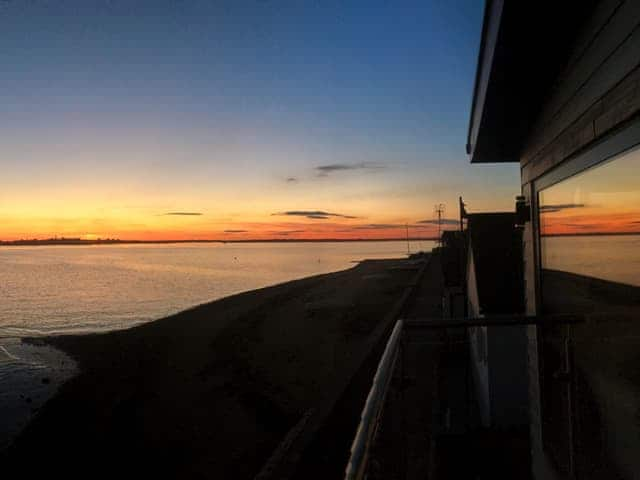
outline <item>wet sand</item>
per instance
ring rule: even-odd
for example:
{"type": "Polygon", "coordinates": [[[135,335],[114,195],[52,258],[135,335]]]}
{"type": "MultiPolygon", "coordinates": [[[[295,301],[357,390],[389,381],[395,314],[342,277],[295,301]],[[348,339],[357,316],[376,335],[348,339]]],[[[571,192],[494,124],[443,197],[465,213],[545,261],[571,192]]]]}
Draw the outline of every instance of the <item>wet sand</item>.
{"type": "Polygon", "coordinates": [[[0,451],[1,453],[38,412],[43,405],[55,394],[60,386],[78,373],[75,363],[69,357],[59,350],[48,346],[36,346],[24,343],[18,338],[0,338],[0,451]]]}
{"type": "Polygon", "coordinates": [[[49,401],[1,459],[4,473],[15,471],[30,478],[40,474],[61,475],[65,478],[155,476],[163,478],[253,478],[293,426],[306,414],[336,400],[371,348],[390,314],[418,271],[405,260],[367,261],[345,271],[303,279],[222,299],[154,322],[123,331],[84,336],[53,337],[44,340],[64,351],[77,361],[83,373],[63,385],[58,394],[49,401]]]}

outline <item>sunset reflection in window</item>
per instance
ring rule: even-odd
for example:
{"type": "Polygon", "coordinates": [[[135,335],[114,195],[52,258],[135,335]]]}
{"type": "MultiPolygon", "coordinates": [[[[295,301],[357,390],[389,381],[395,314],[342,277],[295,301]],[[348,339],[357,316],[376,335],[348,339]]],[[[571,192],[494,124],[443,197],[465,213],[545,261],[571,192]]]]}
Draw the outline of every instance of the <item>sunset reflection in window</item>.
{"type": "Polygon", "coordinates": [[[636,148],[539,192],[539,203],[541,242],[541,260],[543,269],[569,272],[610,281],[640,286],[640,149],[636,148]]]}

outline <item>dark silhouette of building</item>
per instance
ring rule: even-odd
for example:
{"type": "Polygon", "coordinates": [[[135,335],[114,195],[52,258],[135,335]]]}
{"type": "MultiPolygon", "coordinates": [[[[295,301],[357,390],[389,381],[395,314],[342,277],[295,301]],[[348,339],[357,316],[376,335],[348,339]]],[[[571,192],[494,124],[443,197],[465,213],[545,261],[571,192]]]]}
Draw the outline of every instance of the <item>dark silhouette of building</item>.
{"type": "MultiPolygon", "coordinates": [[[[637,279],[626,272],[623,259],[617,265],[610,254],[618,248],[615,237],[589,236],[557,238],[547,235],[547,220],[561,218],[561,209],[579,208],[638,191],[640,164],[636,148],[640,143],[640,2],[629,0],[516,2],[487,0],[467,144],[472,164],[514,162],[521,168],[521,191],[526,213],[523,219],[523,252],[524,308],[532,320],[527,328],[529,419],[533,474],[535,478],[638,478],[640,474],[640,372],[637,279]],[[579,315],[578,323],[564,322],[562,315],[579,315]],[[549,204],[546,199],[563,195],[570,200],[549,204]]],[[[598,223],[584,215],[578,218],[585,229],[598,223]]],[[[637,255],[638,243],[626,251],[630,261],[637,255]]]]}

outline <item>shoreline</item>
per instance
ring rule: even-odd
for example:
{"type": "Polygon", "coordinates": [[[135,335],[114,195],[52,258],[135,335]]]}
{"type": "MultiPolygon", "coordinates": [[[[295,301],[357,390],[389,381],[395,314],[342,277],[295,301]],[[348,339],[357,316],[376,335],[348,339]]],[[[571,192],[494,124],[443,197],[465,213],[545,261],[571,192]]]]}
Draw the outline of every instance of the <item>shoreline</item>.
{"type": "Polygon", "coordinates": [[[371,335],[397,300],[416,270],[410,260],[367,260],[347,270],[314,276],[238,294],[197,306],[168,317],[123,330],[89,335],[25,338],[24,342],[46,343],[65,352],[78,362],[81,373],[63,385],[6,452],[8,466],[23,465],[31,455],[43,456],[43,465],[56,459],[57,444],[83,455],[62,473],[68,477],[82,476],[83,468],[107,458],[118,458],[112,466],[132,462],[141,472],[187,476],[210,475],[229,476],[232,468],[234,478],[252,478],[282,439],[309,409],[321,407],[329,390],[354,373],[358,357],[370,348],[371,335]]]}
{"type": "Polygon", "coordinates": [[[24,343],[21,338],[15,337],[11,338],[7,337],[0,339],[0,378],[4,389],[0,393],[0,444],[0,453],[7,448],[16,437],[35,416],[47,401],[55,395],[59,387],[79,373],[76,362],[58,348],[49,345],[24,343]]]}

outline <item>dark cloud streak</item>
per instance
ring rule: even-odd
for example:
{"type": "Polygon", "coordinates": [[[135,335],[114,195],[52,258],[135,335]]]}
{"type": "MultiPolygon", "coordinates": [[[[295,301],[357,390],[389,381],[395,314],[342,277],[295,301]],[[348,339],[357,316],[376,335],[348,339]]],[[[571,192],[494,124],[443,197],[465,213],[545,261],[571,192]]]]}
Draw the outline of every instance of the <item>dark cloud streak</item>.
{"type": "Polygon", "coordinates": [[[585,207],[585,204],[578,204],[571,203],[567,204],[555,204],[544,205],[540,207],[540,213],[552,213],[557,212],[568,209],[583,208],[585,207]]]}
{"type": "Polygon", "coordinates": [[[300,233],[304,233],[306,231],[304,230],[289,230],[285,231],[278,231],[270,232],[276,235],[280,235],[285,236],[292,234],[300,233]]]}
{"type": "Polygon", "coordinates": [[[328,212],[320,210],[293,210],[271,214],[277,216],[298,216],[305,217],[311,219],[328,219],[331,217],[337,218],[352,219],[358,218],[358,217],[337,213],[328,212]]]}
{"type": "MultiPolygon", "coordinates": [[[[459,220],[451,219],[447,219],[445,218],[440,221],[442,225],[459,225],[459,220]]],[[[419,224],[438,225],[438,220],[436,219],[429,219],[427,220],[423,220],[416,222],[419,224]]]]}
{"type": "Polygon", "coordinates": [[[598,228],[606,224],[601,223],[581,223],[583,224],[575,223],[563,223],[561,225],[573,228],[585,229],[598,228]]]}
{"type": "Polygon", "coordinates": [[[164,216],[199,216],[203,215],[203,213],[197,212],[170,212],[162,214],[164,216]]]}
{"type": "Polygon", "coordinates": [[[382,164],[371,162],[360,162],[358,163],[339,163],[322,165],[315,167],[318,176],[324,177],[328,176],[332,173],[344,171],[351,171],[355,170],[372,171],[384,169],[387,167],[382,164]]]}
{"type": "Polygon", "coordinates": [[[367,224],[365,225],[359,225],[352,227],[352,230],[374,230],[389,229],[406,228],[406,225],[396,224],[367,224]]]}

